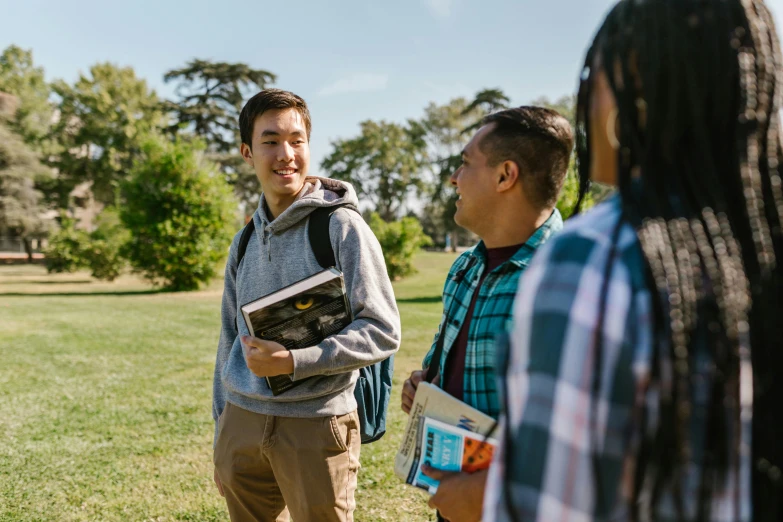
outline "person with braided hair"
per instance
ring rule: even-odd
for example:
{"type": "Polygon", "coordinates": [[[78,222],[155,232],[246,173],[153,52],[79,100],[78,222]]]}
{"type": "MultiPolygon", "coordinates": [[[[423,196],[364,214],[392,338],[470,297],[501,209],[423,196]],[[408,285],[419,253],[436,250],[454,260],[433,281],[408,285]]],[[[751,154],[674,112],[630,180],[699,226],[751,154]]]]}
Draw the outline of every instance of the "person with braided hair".
{"type": "Polygon", "coordinates": [[[583,196],[592,180],[617,185],[617,194],[593,210],[570,221],[562,233],[542,248],[521,278],[508,342],[500,344],[499,388],[504,406],[501,442],[488,478],[483,520],[555,521],[652,520],[783,521],[783,430],[776,416],[783,401],[783,196],[780,110],[783,99],[783,58],[771,14],[762,0],[622,0],[611,10],[588,51],[578,97],[576,147],[583,196]]]}

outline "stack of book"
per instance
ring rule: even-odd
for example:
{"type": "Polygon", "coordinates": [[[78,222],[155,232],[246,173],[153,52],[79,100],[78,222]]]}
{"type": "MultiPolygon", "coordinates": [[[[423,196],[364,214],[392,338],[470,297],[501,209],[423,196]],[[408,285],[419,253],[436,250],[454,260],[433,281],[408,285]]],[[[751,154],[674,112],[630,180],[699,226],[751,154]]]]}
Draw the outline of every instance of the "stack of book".
{"type": "Polygon", "coordinates": [[[475,472],[489,467],[497,442],[489,436],[497,424],[494,419],[459,400],[432,384],[421,382],[418,387],[401,445],[395,459],[395,474],[408,484],[425,490],[434,495],[439,482],[421,473],[422,464],[445,471],[475,472]]]}

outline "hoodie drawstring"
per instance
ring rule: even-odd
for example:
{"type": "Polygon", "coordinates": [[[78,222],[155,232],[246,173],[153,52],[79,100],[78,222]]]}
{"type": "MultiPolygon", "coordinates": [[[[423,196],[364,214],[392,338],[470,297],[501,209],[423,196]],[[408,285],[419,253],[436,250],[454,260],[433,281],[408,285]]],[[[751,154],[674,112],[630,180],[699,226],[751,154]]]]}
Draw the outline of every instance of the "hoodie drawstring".
{"type": "Polygon", "coordinates": [[[267,248],[268,255],[268,259],[271,263],[271,239],[272,235],[270,233],[269,238],[267,242],[267,238],[268,228],[264,228],[263,231],[262,237],[263,243],[267,248]]]}

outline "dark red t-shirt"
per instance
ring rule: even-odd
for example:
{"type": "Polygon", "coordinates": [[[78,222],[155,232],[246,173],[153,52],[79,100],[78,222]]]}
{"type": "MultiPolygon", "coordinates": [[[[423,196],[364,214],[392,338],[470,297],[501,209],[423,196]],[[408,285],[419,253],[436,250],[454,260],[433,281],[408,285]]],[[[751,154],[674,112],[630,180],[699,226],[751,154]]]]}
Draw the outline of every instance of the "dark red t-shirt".
{"type": "Polygon", "coordinates": [[[486,275],[511,258],[525,243],[517,245],[491,249],[487,249],[487,264],[469,304],[463,324],[457,337],[447,356],[442,387],[447,393],[461,400],[463,399],[464,385],[464,374],[469,330],[477,297],[486,275]]]}

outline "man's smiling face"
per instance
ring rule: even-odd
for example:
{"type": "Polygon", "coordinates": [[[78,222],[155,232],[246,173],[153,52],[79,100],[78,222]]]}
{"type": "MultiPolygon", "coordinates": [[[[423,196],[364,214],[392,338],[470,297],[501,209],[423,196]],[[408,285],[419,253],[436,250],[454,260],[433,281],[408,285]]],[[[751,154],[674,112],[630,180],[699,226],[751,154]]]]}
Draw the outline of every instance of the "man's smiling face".
{"type": "Polygon", "coordinates": [[[242,155],[246,162],[252,166],[260,182],[266,197],[270,202],[281,202],[287,208],[301,190],[309,169],[310,156],[309,143],[304,120],[298,109],[269,109],[255,119],[250,147],[242,143],[242,155]]]}
{"type": "Polygon", "coordinates": [[[488,163],[488,159],[481,149],[480,144],[485,135],[490,133],[494,124],[482,126],[466,146],[462,153],[462,165],[451,175],[450,182],[456,189],[459,199],[456,203],[456,211],[454,219],[458,225],[481,236],[483,225],[487,215],[493,208],[497,194],[497,170],[503,166],[492,167],[488,163]]]}

